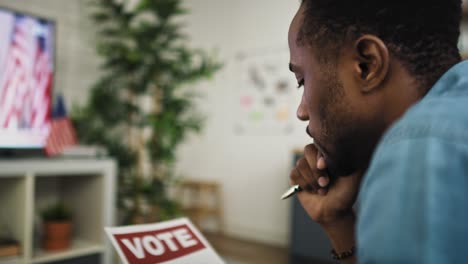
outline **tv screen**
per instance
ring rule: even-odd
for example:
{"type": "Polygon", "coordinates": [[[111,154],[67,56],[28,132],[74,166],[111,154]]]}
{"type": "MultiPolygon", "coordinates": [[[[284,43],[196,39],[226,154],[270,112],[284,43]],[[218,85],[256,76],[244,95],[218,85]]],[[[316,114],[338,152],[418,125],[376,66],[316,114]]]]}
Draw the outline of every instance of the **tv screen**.
{"type": "Polygon", "coordinates": [[[49,131],[51,120],[51,108],[52,88],[54,76],[54,56],[55,26],[54,22],[30,15],[6,9],[0,8],[0,148],[14,149],[19,148],[40,148],[44,147],[49,131]]]}

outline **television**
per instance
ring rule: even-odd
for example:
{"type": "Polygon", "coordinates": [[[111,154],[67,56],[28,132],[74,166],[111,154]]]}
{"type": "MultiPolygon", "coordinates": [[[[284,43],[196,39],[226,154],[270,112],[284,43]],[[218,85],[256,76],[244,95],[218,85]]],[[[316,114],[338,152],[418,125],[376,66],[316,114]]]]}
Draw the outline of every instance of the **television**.
{"type": "Polygon", "coordinates": [[[21,12],[0,7],[0,142],[0,149],[40,149],[44,147],[49,133],[51,122],[52,87],[54,82],[55,30],[55,23],[49,20],[21,12]]]}

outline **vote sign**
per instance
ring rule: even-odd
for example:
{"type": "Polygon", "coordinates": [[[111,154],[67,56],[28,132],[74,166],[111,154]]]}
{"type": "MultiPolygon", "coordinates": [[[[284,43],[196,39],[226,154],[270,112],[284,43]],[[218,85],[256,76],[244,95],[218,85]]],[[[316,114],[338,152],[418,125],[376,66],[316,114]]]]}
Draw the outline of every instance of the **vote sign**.
{"type": "Polygon", "coordinates": [[[157,263],[184,264],[204,263],[217,264],[223,262],[200,233],[187,218],[181,218],[176,220],[146,225],[106,228],[107,233],[122,260],[127,264],[153,264],[157,263]]]}

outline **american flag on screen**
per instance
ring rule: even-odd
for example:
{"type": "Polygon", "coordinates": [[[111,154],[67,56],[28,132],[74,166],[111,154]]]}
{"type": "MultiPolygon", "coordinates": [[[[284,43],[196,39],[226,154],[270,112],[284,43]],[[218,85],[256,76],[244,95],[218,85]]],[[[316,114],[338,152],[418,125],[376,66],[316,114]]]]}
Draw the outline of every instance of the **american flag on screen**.
{"type": "Polygon", "coordinates": [[[53,57],[51,49],[51,34],[50,29],[47,25],[36,19],[27,16],[13,15],[8,16],[4,14],[2,16],[1,35],[10,37],[0,39],[0,84],[0,130],[11,131],[34,131],[35,133],[46,134],[50,126],[51,96],[51,89],[53,78],[53,57]]]}

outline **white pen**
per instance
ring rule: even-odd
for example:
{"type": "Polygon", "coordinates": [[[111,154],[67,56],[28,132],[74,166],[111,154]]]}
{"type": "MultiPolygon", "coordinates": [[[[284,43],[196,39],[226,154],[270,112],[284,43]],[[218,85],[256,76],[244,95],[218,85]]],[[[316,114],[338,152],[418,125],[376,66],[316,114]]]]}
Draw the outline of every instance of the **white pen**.
{"type": "Polygon", "coordinates": [[[297,193],[302,191],[302,189],[299,185],[295,185],[290,188],[281,196],[281,200],[284,200],[290,197],[291,197],[297,193]]]}

